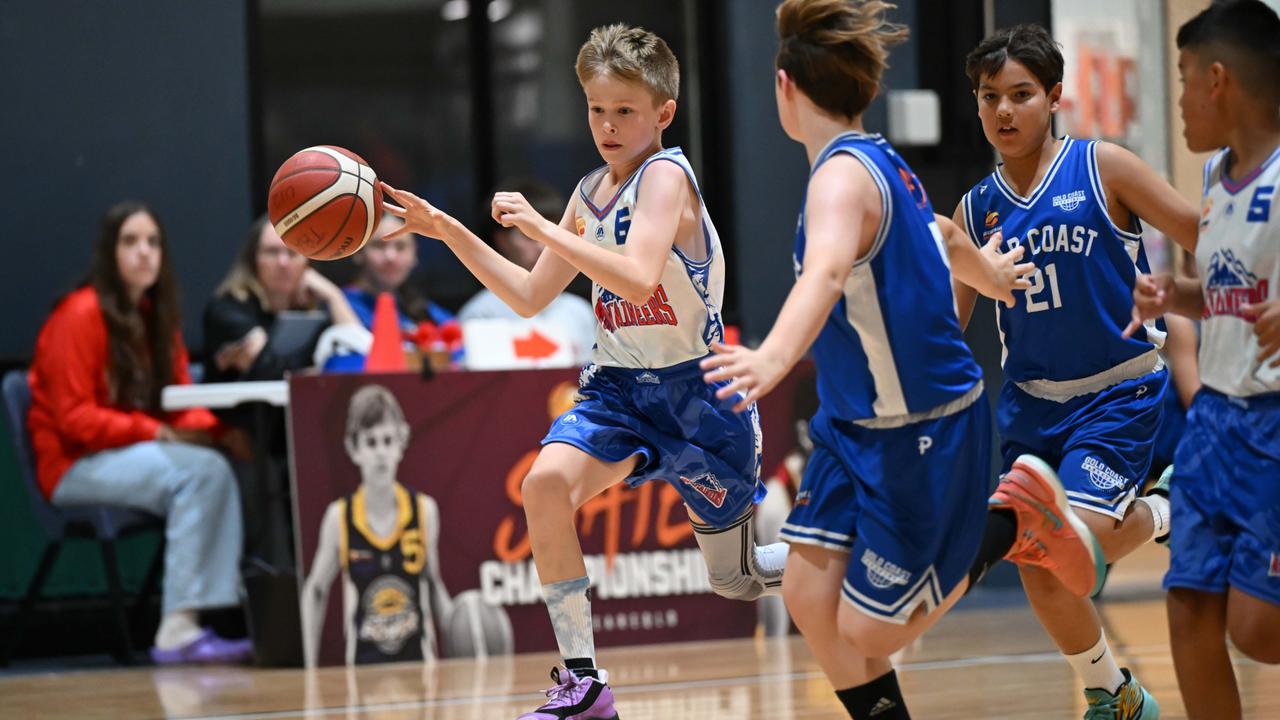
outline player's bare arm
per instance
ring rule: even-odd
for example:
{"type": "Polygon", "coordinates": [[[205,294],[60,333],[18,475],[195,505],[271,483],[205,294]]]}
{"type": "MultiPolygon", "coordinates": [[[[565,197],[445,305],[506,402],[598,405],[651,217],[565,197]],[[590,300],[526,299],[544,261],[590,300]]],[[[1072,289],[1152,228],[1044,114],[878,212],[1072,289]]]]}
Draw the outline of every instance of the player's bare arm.
{"type": "Polygon", "coordinates": [[[1180,246],[1191,252],[1195,252],[1199,218],[1197,210],[1157,173],[1134,153],[1115,144],[1100,142],[1096,146],[1098,168],[1101,181],[1128,210],[1176,241],[1180,246]]]}
{"type": "MultiPolygon", "coordinates": [[[[475,277],[521,316],[532,317],[543,309],[568,286],[579,271],[552,253],[543,253],[532,270],[528,271],[504,257],[454,218],[410,192],[396,189],[382,182],[383,191],[400,206],[387,201],[383,206],[392,214],[404,220],[404,225],[387,234],[386,239],[393,239],[409,232],[443,241],[475,277]]],[[[561,220],[561,227],[573,228],[573,204],[571,200],[561,220]]]]}
{"type": "MultiPolygon", "coordinates": [[[[953,271],[952,283],[959,323],[962,331],[966,328],[972,316],[978,294],[975,289],[958,278],[953,271]]],[[[964,227],[965,222],[963,201],[957,205],[952,218],[954,224],[964,227]]]]}
{"type": "MultiPolygon", "coordinates": [[[[452,599],[445,585],[441,572],[439,553],[440,527],[440,513],[438,505],[432,497],[423,494],[420,499],[420,513],[427,531],[427,563],[423,573],[423,580],[430,580],[431,603],[435,608],[437,618],[442,622],[450,616],[453,605],[452,599]]],[[[423,603],[427,602],[427,594],[423,593],[423,603]]]]}
{"type": "Polygon", "coordinates": [[[1021,245],[1006,253],[999,250],[1003,239],[1001,232],[994,233],[980,249],[959,224],[944,216],[935,214],[935,220],[943,237],[950,262],[953,277],[988,297],[1005,302],[1010,308],[1017,303],[1012,290],[1031,288],[1030,275],[1034,274],[1036,268],[1033,262],[1018,263],[1025,251],[1021,245]]]}
{"type": "Polygon", "coordinates": [[[869,251],[882,218],[880,191],[866,168],[852,156],[840,154],[824,162],[809,183],[805,212],[806,246],[802,270],[768,336],[756,351],[739,346],[712,345],[715,355],[701,361],[707,382],[730,380],[729,384],[717,391],[717,397],[725,399],[740,391],[746,397],[734,407],[739,412],[771,391],[811,346],[843,292],[846,281],[857,260],[869,251]],[[858,243],[849,242],[850,228],[857,228],[858,243]]]}
{"type": "Polygon", "coordinates": [[[528,236],[545,244],[548,248],[603,287],[632,303],[643,306],[656,290],[669,253],[674,243],[683,213],[693,199],[688,180],[682,168],[672,162],[654,162],[647,167],[640,180],[636,196],[644,198],[636,207],[622,254],[613,253],[584,240],[569,228],[553,225],[533,211],[522,197],[514,193],[498,193],[493,202],[493,217],[505,226],[516,226],[528,236]]]}
{"type": "Polygon", "coordinates": [[[1189,409],[1196,393],[1201,386],[1198,364],[1198,331],[1193,322],[1179,315],[1167,315],[1165,319],[1167,332],[1164,348],[1167,363],[1171,371],[1171,382],[1183,409],[1189,409]]]}
{"type": "Polygon", "coordinates": [[[319,655],[319,645],[322,633],[329,591],[340,569],[340,536],[343,519],[341,502],[334,502],[329,505],[322,520],[317,547],[310,572],[303,585],[301,603],[301,616],[304,646],[304,660],[307,667],[316,667],[319,655]]]}
{"type": "Polygon", "coordinates": [[[1203,296],[1201,292],[1198,279],[1190,278],[1176,278],[1167,273],[1149,275],[1138,274],[1133,292],[1134,304],[1131,321],[1121,335],[1127,339],[1147,320],[1157,318],[1170,312],[1193,319],[1201,319],[1203,312],[1203,296]]]}

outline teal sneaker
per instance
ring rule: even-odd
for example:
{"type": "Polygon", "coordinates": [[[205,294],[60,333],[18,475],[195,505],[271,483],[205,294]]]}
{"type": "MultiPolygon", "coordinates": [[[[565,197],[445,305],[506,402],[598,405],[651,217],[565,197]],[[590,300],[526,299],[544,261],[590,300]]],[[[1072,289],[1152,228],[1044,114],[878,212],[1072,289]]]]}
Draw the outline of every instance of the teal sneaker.
{"type": "Polygon", "coordinates": [[[1160,715],[1158,703],[1140,684],[1127,668],[1121,668],[1125,681],[1114,694],[1098,689],[1085,688],[1084,692],[1088,705],[1082,720],[1158,720],[1160,715]]]}

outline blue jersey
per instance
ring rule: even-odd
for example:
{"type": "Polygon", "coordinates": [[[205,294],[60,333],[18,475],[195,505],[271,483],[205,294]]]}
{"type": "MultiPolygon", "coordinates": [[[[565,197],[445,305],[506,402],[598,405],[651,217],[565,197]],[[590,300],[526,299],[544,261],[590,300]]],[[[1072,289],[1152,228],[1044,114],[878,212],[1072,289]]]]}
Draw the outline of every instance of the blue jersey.
{"type": "MultiPolygon", "coordinates": [[[[836,137],[822,151],[813,163],[813,172],[837,152],[851,155],[864,165],[879,189],[882,216],[872,249],[856,262],[837,301],[813,346],[820,403],[829,416],[844,420],[896,417],[929,411],[965,395],[981,380],[981,372],[963,340],[956,313],[947,253],[926,193],[913,172],[881,136],[850,132],[836,137]]],[[[806,245],[805,213],[802,207],[793,257],[797,275],[801,273],[806,245]]]]}
{"type": "Polygon", "coordinates": [[[1159,363],[1155,348],[1163,343],[1163,323],[1149,323],[1127,340],[1120,335],[1131,319],[1132,294],[1137,272],[1150,272],[1136,216],[1130,229],[1117,227],[1108,212],[1106,196],[1097,171],[1096,142],[1064,138],[1057,154],[1041,182],[1026,198],[1017,194],[1005,180],[999,168],[968,191],[961,202],[967,231],[977,243],[1000,230],[1005,251],[1021,245],[1026,249],[1023,259],[1037,266],[1031,287],[1013,308],[996,303],[1004,356],[1004,376],[1035,396],[1056,399],[1098,391],[1113,384],[1151,372],[1159,363]]]}

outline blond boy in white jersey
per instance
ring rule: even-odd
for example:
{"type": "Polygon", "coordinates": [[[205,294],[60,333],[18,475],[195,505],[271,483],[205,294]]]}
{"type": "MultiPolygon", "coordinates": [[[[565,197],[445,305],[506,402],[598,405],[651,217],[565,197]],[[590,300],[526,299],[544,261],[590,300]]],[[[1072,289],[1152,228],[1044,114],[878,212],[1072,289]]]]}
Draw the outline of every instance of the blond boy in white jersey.
{"type": "Polygon", "coordinates": [[[720,313],[725,267],[715,229],[703,205],[692,170],[678,148],[662,149],[662,133],[673,121],[679,84],[678,62],[662,39],[643,29],[614,25],[594,30],[577,57],[577,73],[586,95],[591,136],[606,165],[582,178],[559,224],[545,220],[519,193],[496,193],[492,205],[494,219],[549,247],[530,272],[510,262],[453,219],[413,194],[383,186],[393,201],[388,210],[406,220],[401,230],[441,239],[484,284],[521,315],[535,315],[581,271],[592,279],[594,307],[598,322],[593,362],[583,371],[580,403],[555,421],[522,488],[534,558],[566,670],[555,669],[548,702],[521,720],[609,720],[617,717],[606,673],[596,667],[587,576],[573,521],[574,511],[589,499],[623,480],[632,485],[659,478],[672,484],[683,496],[716,593],[743,601],[779,592],[786,545],[754,547],[751,508],[764,494],[759,477],[760,436],[754,412],[735,414],[738,397],[718,400],[715,386],[704,384],[698,363],[722,337],[720,313]]]}
{"type": "Polygon", "coordinates": [[[1224,720],[1242,717],[1243,710],[1226,642],[1228,635],[1237,649],[1257,662],[1280,663],[1280,299],[1280,44],[1280,18],[1260,0],[1238,0],[1214,4],[1180,28],[1177,39],[1183,87],[1180,103],[1189,150],[1200,152],[1218,149],[1206,166],[1200,230],[1196,253],[1200,279],[1174,279],[1167,275],[1141,278],[1135,289],[1134,324],[1170,311],[1201,320],[1200,372],[1203,385],[1190,410],[1187,429],[1175,455],[1170,502],[1174,518],[1170,569],[1165,578],[1174,662],[1188,717],[1224,720]]]}

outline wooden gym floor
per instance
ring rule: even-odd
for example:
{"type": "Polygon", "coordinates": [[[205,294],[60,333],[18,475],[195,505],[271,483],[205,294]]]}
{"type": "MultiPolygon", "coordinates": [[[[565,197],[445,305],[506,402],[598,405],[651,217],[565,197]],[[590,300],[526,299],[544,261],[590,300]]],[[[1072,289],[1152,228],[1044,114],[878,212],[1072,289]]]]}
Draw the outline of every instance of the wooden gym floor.
{"type": "MultiPolygon", "coordinates": [[[[555,655],[532,654],[481,662],[457,660],[358,669],[330,668],[311,673],[298,670],[217,668],[131,669],[0,677],[0,716],[13,717],[249,719],[336,718],[429,718],[433,720],[509,720],[537,705],[555,655]]],[[[603,650],[602,657],[619,698],[618,709],[623,720],[809,720],[846,718],[799,636],[782,639],[750,639],[603,650]]],[[[919,719],[1080,718],[1085,706],[1075,678],[1021,599],[1008,598],[998,607],[957,609],[897,661],[912,716],[919,719]]],[[[1143,549],[1135,561],[1117,566],[1100,606],[1109,639],[1122,664],[1131,667],[1162,705],[1162,719],[1184,718],[1170,657],[1163,599],[1158,590],[1160,548],[1143,549]]],[[[1280,718],[1280,667],[1262,666],[1237,655],[1236,666],[1248,718],[1280,718]]]]}

